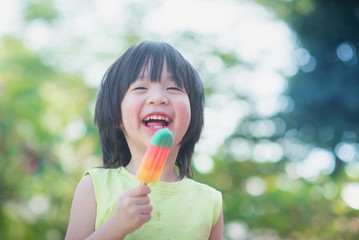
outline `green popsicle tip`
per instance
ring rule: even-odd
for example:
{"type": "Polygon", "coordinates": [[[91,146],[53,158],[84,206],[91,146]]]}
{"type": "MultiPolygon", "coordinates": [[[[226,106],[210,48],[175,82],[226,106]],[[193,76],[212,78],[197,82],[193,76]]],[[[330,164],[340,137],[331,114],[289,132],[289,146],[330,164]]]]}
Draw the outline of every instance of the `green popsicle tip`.
{"type": "Polygon", "coordinates": [[[168,128],[164,128],[157,131],[156,131],[152,137],[151,142],[152,145],[157,146],[168,148],[169,148],[172,146],[173,142],[173,135],[169,129],[168,128]]]}

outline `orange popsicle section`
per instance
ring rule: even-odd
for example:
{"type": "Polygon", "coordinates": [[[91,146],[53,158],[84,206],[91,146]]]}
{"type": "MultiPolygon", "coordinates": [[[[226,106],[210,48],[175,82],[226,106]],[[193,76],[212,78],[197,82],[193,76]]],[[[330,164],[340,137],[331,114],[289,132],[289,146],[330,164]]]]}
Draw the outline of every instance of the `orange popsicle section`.
{"type": "Polygon", "coordinates": [[[150,145],[147,150],[140,167],[138,171],[137,172],[136,177],[141,181],[146,183],[151,182],[156,182],[159,180],[160,174],[161,174],[169,153],[169,148],[160,147],[156,146],[150,145]]]}
{"type": "Polygon", "coordinates": [[[164,166],[168,156],[170,148],[173,143],[173,136],[171,132],[167,129],[162,129],[157,131],[153,136],[151,140],[151,144],[149,145],[139,168],[136,174],[136,176],[140,181],[145,183],[156,182],[158,181],[161,175],[164,166]]]}

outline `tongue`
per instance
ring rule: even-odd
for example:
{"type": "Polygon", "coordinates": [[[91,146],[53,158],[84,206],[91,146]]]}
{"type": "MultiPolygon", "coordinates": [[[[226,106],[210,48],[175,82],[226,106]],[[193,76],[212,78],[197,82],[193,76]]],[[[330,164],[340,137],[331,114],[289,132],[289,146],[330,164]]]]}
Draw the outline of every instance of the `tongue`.
{"type": "Polygon", "coordinates": [[[147,125],[147,126],[152,127],[156,127],[160,126],[164,127],[166,126],[166,122],[162,120],[152,120],[148,122],[147,125]]]}

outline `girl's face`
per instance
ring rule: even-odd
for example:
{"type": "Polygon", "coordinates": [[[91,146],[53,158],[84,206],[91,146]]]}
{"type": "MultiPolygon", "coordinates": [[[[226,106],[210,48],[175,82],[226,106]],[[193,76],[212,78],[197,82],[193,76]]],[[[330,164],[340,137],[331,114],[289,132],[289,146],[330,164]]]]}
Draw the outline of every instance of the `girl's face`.
{"type": "Polygon", "coordinates": [[[134,83],[132,83],[124,96],[121,104],[122,120],[121,128],[122,128],[131,152],[135,149],[141,151],[145,151],[150,143],[151,138],[154,132],[162,128],[168,128],[173,133],[174,139],[174,146],[178,147],[189,126],[191,115],[191,109],[188,95],[184,88],[177,86],[167,69],[165,64],[159,82],[150,82],[150,70],[147,68],[142,78],[141,74],[134,83]]]}

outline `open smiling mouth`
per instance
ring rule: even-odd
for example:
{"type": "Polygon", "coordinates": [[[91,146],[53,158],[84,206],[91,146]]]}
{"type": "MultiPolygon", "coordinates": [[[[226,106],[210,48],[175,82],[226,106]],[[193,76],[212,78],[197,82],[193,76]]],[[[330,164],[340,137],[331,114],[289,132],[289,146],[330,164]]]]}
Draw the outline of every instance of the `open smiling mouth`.
{"type": "Polygon", "coordinates": [[[155,128],[157,129],[164,128],[168,127],[171,122],[171,121],[168,117],[160,115],[149,115],[142,121],[144,125],[150,128],[155,128]]]}

